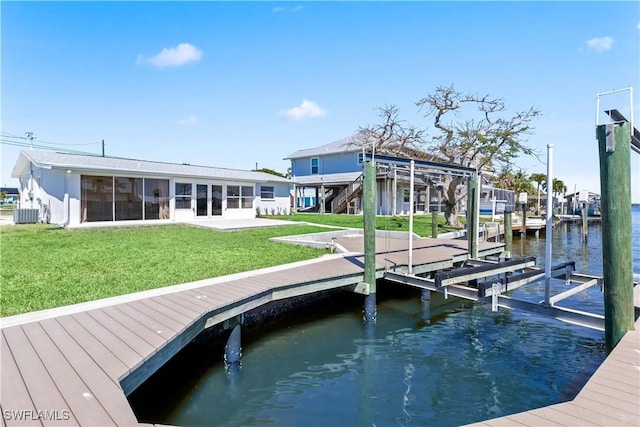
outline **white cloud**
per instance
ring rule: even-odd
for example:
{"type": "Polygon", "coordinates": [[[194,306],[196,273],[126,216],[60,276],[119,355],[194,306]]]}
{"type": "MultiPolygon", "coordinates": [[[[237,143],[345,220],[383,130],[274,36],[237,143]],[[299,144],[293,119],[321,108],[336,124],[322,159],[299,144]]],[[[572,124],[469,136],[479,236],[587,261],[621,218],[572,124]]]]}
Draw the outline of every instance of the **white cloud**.
{"type": "Polygon", "coordinates": [[[609,36],[604,37],[600,37],[591,39],[586,42],[588,47],[592,50],[599,52],[607,51],[611,49],[614,42],[613,38],[609,36]]]}
{"type": "Polygon", "coordinates": [[[181,125],[194,125],[196,124],[198,120],[198,116],[196,115],[192,115],[188,117],[180,120],[178,123],[181,125]]]}
{"type": "Polygon", "coordinates": [[[188,43],[182,43],[174,47],[161,49],[163,50],[155,55],[150,57],[138,56],[138,63],[148,63],[157,67],[158,68],[182,66],[190,62],[198,62],[202,57],[202,52],[196,47],[188,43]]]}
{"type": "Polygon", "coordinates": [[[287,7],[279,6],[281,7],[274,7],[272,10],[272,12],[276,13],[285,12],[297,12],[303,9],[303,7],[301,6],[287,7]]]}
{"type": "Polygon", "coordinates": [[[282,112],[281,115],[287,118],[294,120],[301,120],[305,118],[314,117],[320,117],[326,115],[326,111],[318,105],[312,101],[304,99],[300,105],[296,107],[291,108],[282,112]]]}

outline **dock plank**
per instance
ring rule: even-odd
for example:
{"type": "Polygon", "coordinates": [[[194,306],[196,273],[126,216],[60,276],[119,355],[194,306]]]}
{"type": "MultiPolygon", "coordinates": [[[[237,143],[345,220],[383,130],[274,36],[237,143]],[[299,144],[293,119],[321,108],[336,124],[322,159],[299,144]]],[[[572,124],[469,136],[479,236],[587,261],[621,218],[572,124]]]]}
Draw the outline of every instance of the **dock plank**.
{"type": "MultiPolygon", "coordinates": [[[[48,425],[67,425],[71,423],[78,424],[70,408],[61,394],[56,384],[52,379],[46,369],[21,326],[18,326],[10,328],[4,329],[3,332],[10,350],[14,356],[15,361],[19,371],[29,392],[31,398],[37,411],[54,411],[62,413],[68,413],[69,417],[67,420],[56,419],[48,420],[43,420],[48,425]]],[[[38,418],[36,414],[31,414],[32,423],[34,415],[38,418]]]]}
{"type": "Polygon", "coordinates": [[[634,411],[627,402],[609,398],[603,399],[602,395],[598,396],[594,399],[590,399],[588,392],[580,396],[580,399],[576,399],[572,402],[578,406],[589,409],[593,409],[598,408],[599,411],[613,416],[614,414],[628,424],[635,425],[640,425],[640,415],[637,410],[637,406],[634,411]]]}
{"type": "Polygon", "coordinates": [[[23,329],[48,373],[64,398],[74,417],[81,425],[96,426],[110,425],[114,422],[99,402],[93,398],[87,386],[79,376],[40,324],[35,322],[23,325],[23,329]]]}
{"type": "Polygon", "coordinates": [[[93,336],[107,347],[118,359],[124,363],[128,371],[138,366],[143,361],[143,355],[136,352],[132,346],[136,347],[136,343],[126,343],[117,335],[110,331],[85,312],[70,315],[84,328],[93,336]]]}
{"type": "Polygon", "coordinates": [[[146,304],[140,300],[125,304],[117,305],[118,309],[123,311],[131,317],[137,319],[136,312],[149,319],[149,326],[154,328],[154,330],[165,338],[170,339],[180,332],[184,328],[184,324],[165,314],[159,311],[154,307],[155,303],[151,304],[146,304]]]}
{"type": "Polygon", "coordinates": [[[191,298],[199,300],[206,304],[207,304],[209,311],[220,307],[226,303],[226,299],[221,295],[217,295],[214,297],[206,293],[201,289],[188,290],[181,293],[183,293],[191,298]]]}
{"type": "Polygon", "coordinates": [[[187,315],[193,320],[201,317],[209,311],[207,306],[198,301],[190,301],[188,297],[182,296],[176,292],[172,294],[168,294],[158,298],[157,300],[162,303],[169,302],[182,313],[187,315]]]}
{"type": "Polygon", "coordinates": [[[189,307],[182,301],[181,301],[171,294],[151,298],[156,302],[160,304],[173,311],[181,316],[186,319],[185,322],[186,325],[190,325],[194,321],[199,318],[204,314],[204,310],[193,308],[195,307],[189,307]]]}
{"type": "Polygon", "coordinates": [[[87,311],[86,314],[101,326],[115,336],[144,359],[155,352],[156,348],[139,335],[134,332],[132,327],[135,322],[131,322],[128,326],[123,325],[105,313],[103,309],[87,311]]]}
{"type": "Polygon", "coordinates": [[[129,316],[115,306],[112,306],[101,309],[104,313],[122,325],[128,328],[137,335],[139,336],[153,347],[156,351],[167,343],[167,339],[164,338],[153,329],[147,325],[146,321],[141,321],[142,315],[135,319],[129,316]]]}
{"type": "Polygon", "coordinates": [[[63,316],[55,319],[61,326],[65,330],[71,335],[81,348],[85,350],[91,357],[110,377],[117,378],[127,373],[129,369],[126,364],[113,354],[105,344],[87,331],[76,319],[71,316],[63,316]]]}
{"type": "Polygon", "coordinates": [[[62,326],[56,319],[49,319],[39,323],[55,343],[57,347],[73,367],[75,371],[82,379],[89,389],[91,396],[83,395],[88,399],[94,399],[99,402],[113,420],[116,425],[133,425],[137,422],[134,413],[125,397],[117,379],[110,376],[104,369],[90,354],[88,349],[82,347],[62,326]]]}
{"type": "Polygon", "coordinates": [[[191,291],[185,291],[173,294],[172,294],[175,298],[180,300],[184,304],[195,306],[199,309],[202,314],[206,313],[212,309],[212,303],[206,298],[202,298],[202,293],[194,293],[191,291]]]}
{"type": "Polygon", "coordinates": [[[181,331],[191,323],[193,319],[179,311],[174,308],[170,308],[165,304],[163,304],[159,298],[155,297],[146,299],[140,301],[141,304],[146,306],[164,315],[163,320],[168,318],[174,320],[174,325],[181,325],[177,332],[181,331]]]}
{"type": "MultiPolygon", "coordinates": [[[[549,420],[548,425],[559,426],[576,426],[576,418],[566,412],[558,410],[558,407],[568,404],[566,403],[559,404],[547,407],[536,409],[532,411],[537,415],[549,420]]],[[[598,425],[586,420],[580,420],[581,427],[596,426],[598,425]]]]}
{"type": "MultiPolygon", "coordinates": [[[[0,376],[1,380],[0,397],[0,401],[2,405],[3,422],[8,426],[29,426],[34,425],[34,422],[18,416],[16,411],[36,411],[35,406],[29,394],[28,388],[24,381],[3,333],[1,334],[0,359],[0,376]],[[7,410],[8,417],[4,417],[7,410]]],[[[42,426],[42,423],[37,424],[42,426]]]]}
{"type": "Polygon", "coordinates": [[[535,411],[531,411],[507,416],[508,419],[529,426],[541,426],[558,425],[551,420],[540,415],[535,411]]]}
{"type": "Polygon", "coordinates": [[[584,408],[572,402],[570,406],[559,406],[557,410],[572,416],[576,419],[575,425],[581,425],[587,422],[593,422],[601,426],[617,426],[626,424],[624,421],[614,416],[613,417],[599,411],[600,408],[588,409],[590,408],[584,408]]]}

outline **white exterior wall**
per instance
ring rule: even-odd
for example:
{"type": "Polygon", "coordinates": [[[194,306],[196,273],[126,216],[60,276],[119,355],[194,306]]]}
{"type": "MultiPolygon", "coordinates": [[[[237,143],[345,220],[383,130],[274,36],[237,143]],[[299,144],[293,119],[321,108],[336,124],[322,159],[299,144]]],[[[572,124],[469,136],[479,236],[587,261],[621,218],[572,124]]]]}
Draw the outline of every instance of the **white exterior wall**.
{"type": "Polygon", "coordinates": [[[283,214],[282,215],[290,214],[291,208],[291,189],[289,183],[265,183],[261,184],[257,184],[255,190],[256,197],[254,199],[254,208],[259,208],[261,215],[283,214]],[[261,186],[274,186],[274,199],[261,199],[261,186]]]}
{"type": "Polygon", "coordinates": [[[78,226],[81,222],[81,175],[77,173],[67,174],[67,194],[68,192],[66,207],[66,212],[68,212],[68,217],[69,225],[78,226]]]}
{"type": "Polygon", "coordinates": [[[54,224],[63,225],[65,221],[64,201],[65,191],[65,172],[58,170],[32,167],[30,173],[20,178],[20,208],[39,210],[39,221],[54,224]]]}

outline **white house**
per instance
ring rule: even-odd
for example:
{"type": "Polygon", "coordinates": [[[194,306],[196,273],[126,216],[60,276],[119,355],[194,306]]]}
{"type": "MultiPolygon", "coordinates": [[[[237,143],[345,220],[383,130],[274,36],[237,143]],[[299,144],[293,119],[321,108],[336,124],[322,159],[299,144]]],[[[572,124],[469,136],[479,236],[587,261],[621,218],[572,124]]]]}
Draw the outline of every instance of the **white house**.
{"type": "Polygon", "coordinates": [[[12,173],[20,182],[20,207],[39,209],[39,221],[53,223],[65,226],[77,226],[90,222],[153,221],[167,222],[191,220],[201,218],[254,218],[257,213],[289,213],[291,180],[262,172],[158,162],[91,155],[83,155],[35,150],[24,150],[20,154],[12,173]]]}

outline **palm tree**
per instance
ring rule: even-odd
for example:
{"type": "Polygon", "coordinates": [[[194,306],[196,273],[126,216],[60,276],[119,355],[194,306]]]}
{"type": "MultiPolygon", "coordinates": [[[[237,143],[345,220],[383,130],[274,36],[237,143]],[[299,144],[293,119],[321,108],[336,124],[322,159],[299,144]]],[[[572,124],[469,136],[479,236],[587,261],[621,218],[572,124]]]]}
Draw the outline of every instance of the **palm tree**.
{"type": "Polygon", "coordinates": [[[537,204],[536,215],[539,215],[540,207],[540,188],[541,184],[546,182],[547,178],[546,174],[538,173],[533,173],[529,178],[529,180],[535,182],[537,185],[537,193],[538,197],[537,200],[537,204]]]}
{"type": "Polygon", "coordinates": [[[552,191],[553,189],[554,199],[557,195],[561,194],[565,194],[567,190],[567,188],[563,181],[558,179],[553,179],[553,186],[552,191]]]}

